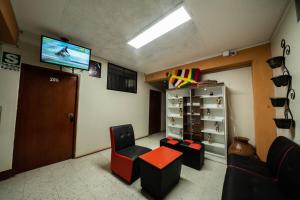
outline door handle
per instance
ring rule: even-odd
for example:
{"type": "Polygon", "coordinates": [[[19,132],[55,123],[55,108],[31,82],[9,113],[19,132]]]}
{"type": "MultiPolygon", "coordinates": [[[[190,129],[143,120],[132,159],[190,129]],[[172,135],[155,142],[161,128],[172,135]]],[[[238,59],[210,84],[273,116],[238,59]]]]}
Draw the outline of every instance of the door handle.
{"type": "Polygon", "coordinates": [[[74,115],[74,113],[68,113],[67,115],[70,122],[73,123],[75,118],[74,115]]]}

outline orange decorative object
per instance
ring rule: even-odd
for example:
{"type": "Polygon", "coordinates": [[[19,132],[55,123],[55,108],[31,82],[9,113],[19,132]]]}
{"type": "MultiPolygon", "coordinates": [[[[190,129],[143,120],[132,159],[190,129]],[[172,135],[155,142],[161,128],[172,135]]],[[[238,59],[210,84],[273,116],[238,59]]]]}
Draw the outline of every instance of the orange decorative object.
{"type": "Polygon", "coordinates": [[[196,68],[197,69],[178,69],[171,72],[168,72],[167,75],[169,79],[169,87],[171,86],[175,88],[180,88],[185,87],[191,85],[196,85],[200,80],[200,69],[196,68]]]}

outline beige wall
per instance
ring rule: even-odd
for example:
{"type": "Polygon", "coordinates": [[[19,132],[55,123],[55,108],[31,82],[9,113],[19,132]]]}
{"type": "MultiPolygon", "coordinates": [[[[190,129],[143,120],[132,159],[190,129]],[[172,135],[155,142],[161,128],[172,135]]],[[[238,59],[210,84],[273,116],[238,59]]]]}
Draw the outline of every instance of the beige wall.
{"type": "MultiPolygon", "coordinates": [[[[149,91],[151,86],[144,82],[144,74],[138,73],[138,79],[137,94],[126,93],[108,90],[106,89],[107,73],[107,62],[97,57],[93,57],[94,60],[102,62],[102,76],[100,79],[89,77],[86,71],[82,72],[76,71],[80,76],[78,115],[76,147],[76,156],[87,154],[110,146],[109,130],[109,126],[128,123],[133,123],[136,138],[148,135],[149,99],[149,91]]],[[[13,147],[18,93],[19,81],[19,72],[11,71],[0,69],[0,106],[2,106],[2,114],[0,124],[0,172],[12,168],[13,147]]],[[[21,43],[18,49],[12,46],[5,45],[2,49],[18,53],[22,55],[22,62],[38,66],[50,68],[58,68],[51,65],[44,64],[39,62],[39,48],[28,44],[21,43]]]]}
{"type": "MultiPolygon", "coordinates": [[[[300,144],[300,95],[300,34],[300,21],[298,24],[297,21],[295,6],[295,2],[291,1],[282,19],[273,36],[271,41],[272,55],[277,56],[282,55],[282,50],[280,46],[281,39],[284,38],[291,48],[291,52],[289,56],[286,57],[286,64],[293,78],[293,87],[296,92],[296,96],[295,100],[291,101],[291,107],[296,123],[296,128],[294,133],[287,130],[277,129],[277,135],[282,135],[295,140],[296,142],[300,144]]],[[[286,88],[275,88],[275,95],[279,97],[285,95],[286,88]]],[[[283,117],[283,108],[277,108],[276,113],[277,117],[283,117]]],[[[282,73],[280,69],[275,69],[273,74],[274,76],[278,75],[282,73]]]]}
{"type": "Polygon", "coordinates": [[[249,138],[251,144],[255,145],[254,115],[253,102],[252,72],[251,67],[245,67],[243,68],[230,70],[218,72],[213,73],[205,74],[202,79],[204,80],[208,79],[212,80],[216,80],[219,82],[224,82],[227,88],[227,98],[228,106],[227,104],[228,118],[228,127],[229,141],[232,142],[232,136],[243,136],[249,138]]]}

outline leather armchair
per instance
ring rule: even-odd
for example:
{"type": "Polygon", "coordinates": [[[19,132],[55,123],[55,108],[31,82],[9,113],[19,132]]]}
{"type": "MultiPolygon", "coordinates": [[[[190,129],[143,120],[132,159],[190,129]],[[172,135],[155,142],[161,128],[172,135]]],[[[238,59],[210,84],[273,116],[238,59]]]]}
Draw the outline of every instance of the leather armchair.
{"type": "Polygon", "coordinates": [[[110,127],[111,149],[111,169],[113,173],[119,176],[123,179],[130,184],[136,180],[140,177],[139,172],[139,163],[138,156],[139,156],[152,150],[141,146],[135,145],[135,141],[133,128],[131,124],[123,125],[118,126],[110,127]]]}

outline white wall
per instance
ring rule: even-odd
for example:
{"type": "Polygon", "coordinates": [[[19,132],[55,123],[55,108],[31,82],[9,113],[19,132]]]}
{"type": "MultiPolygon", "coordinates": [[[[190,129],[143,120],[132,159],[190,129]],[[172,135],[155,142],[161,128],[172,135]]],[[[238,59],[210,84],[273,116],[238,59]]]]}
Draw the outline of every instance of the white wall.
{"type": "MultiPolygon", "coordinates": [[[[149,91],[151,86],[144,82],[144,74],[138,73],[138,79],[137,94],[128,93],[106,90],[107,74],[107,61],[94,57],[92,59],[102,62],[102,76],[100,79],[89,77],[87,72],[81,72],[77,71],[80,75],[79,101],[78,110],[77,136],[76,139],[76,156],[87,154],[110,146],[109,130],[109,126],[129,123],[133,124],[136,138],[148,135],[149,101],[149,91]]],[[[0,124],[0,171],[12,169],[13,146],[15,130],[15,125],[17,105],[20,73],[6,70],[0,69],[0,106],[2,106],[2,114],[0,124]]],[[[11,52],[15,52],[22,55],[22,62],[38,66],[50,68],[58,68],[54,66],[45,64],[39,62],[39,48],[28,44],[21,43],[20,48],[4,45],[3,49],[11,52]]]]}
{"type": "MultiPolygon", "coordinates": [[[[282,55],[282,50],[280,46],[281,39],[284,38],[291,48],[291,52],[289,56],[286,57],[286,64],[293,78],[293,87],[296,92],[296,96],[295,100],[291,101],[291,107],[296,123],[295,133],[285,130],[277,129],[277,134],[282,135],[295,140],[296,142],[300,144],[300,106],[299,108],[300,102],[300,70],[300,22],[297,23],[296,11],[295,7],[295,3],[296,2],[292,1],[287,8],[285,13],[283,17],[272,38],[271,42],[272,56],[277,56],[282,55]]],[[[284,96],[286,88],[275,88],[275,96],[284,96]]],[[[283,109],[279,107],[276,111],[277,117],[283,117],[283,109]]],[[[275,76],[281,74],[280,69],[275,69],[273,75],[275,76]]]]}
{"type": "Polygon", "coordinates": [[[202,77],[202,80],[208,80],[206,79],[215,80],[219,82],[224,82],[227,88],[227,96],[228,104],[227,108],[228,114],[228,131],[230,142],[232,142],[232,136],[241,136],[249,138],[251,144],[255,145],[254,115],[253,106],[253,98],[252,75],[252,67],[245,67],[243,68],[230,70],[212,73],[206,74],[202,77]]]}

